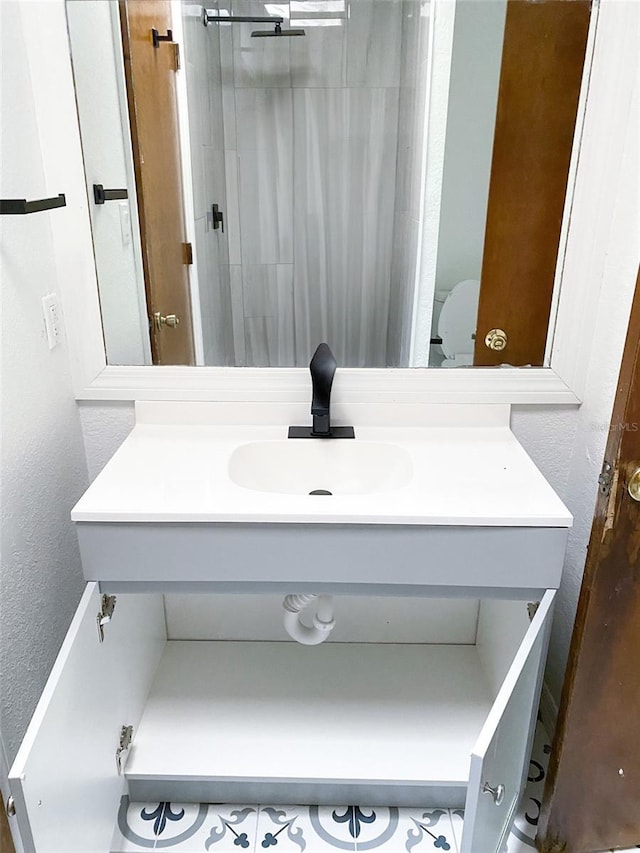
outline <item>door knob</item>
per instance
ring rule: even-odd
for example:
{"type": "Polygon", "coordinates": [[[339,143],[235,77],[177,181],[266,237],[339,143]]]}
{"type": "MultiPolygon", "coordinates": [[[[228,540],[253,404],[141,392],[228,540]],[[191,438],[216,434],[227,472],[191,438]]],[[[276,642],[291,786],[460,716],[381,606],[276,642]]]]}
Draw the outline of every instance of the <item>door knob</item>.
{"type": "Polygon", "coordinates": [[[175,314],[163,315],[159,312],[154,312],[154,323],[157,330],[159,330],[164,326],[174,328],[180,323],[179,318],[175,314]]]}
{"type": "Polygon", "coordinates": [[[482,789],[482,792],[489,793],[492,797],[496,806],[500,806],[504,799],[505,791],[505,787],[503,784],[499,784],[493,788],[488,782],[484,782],[482,789]]]}
{"type": "Polygon", "coordinates": [[[632,474],[629,480],[628,485],[628,492],[632,499],[636,501],[640,502],[640,468],[639,466],[632,474]]]}
{"type": "Polygon", "coordinates": [[[485,345],[490,349],[494,351],[501,351],[505,349],[508,341],[507,334],[501,329],[493,329],[488,332],[485,338],[485,345]]]}

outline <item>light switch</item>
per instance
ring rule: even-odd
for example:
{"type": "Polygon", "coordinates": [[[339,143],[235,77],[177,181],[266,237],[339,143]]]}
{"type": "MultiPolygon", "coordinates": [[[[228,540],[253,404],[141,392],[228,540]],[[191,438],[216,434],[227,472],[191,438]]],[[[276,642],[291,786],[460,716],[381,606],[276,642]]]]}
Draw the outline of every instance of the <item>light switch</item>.
{"type": "Polygon", "coordinates": [[[50,350],[57,346],[60,341],[61,337],[60,312],[57,294],[51,293],[42,298],[42,304],[48,343],[50,350]]]}

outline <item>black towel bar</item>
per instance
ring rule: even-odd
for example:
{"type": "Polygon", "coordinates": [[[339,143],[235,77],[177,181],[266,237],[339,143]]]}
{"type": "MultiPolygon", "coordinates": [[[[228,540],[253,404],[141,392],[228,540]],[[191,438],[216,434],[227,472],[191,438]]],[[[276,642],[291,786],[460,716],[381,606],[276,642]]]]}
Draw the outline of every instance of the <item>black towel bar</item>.
{"type": "Polygon", "coordinates": [[[6,199],[0,200],[0,215],[21,215],[54,209],[66,206],[66,201],[65,194],[59,194],[58,196],[51,198],[28,201],[25,199],[6,199]]]}

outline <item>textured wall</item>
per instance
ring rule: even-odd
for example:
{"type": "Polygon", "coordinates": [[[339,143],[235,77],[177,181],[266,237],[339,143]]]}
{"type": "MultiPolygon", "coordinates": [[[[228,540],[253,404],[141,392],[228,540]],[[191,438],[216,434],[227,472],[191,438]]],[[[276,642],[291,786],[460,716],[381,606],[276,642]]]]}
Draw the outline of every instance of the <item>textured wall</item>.
{"type": "MultiPolygon", "coordinates": [[[[50,218],[66,216],[66,209],[26,216],[2,217],[2,375],[1,394],[2,440],[0,619],[0,728],[8,762],[12,761],[83,589],[79,553],[68,511],[86,487],[87,473],[78,413],[72,392],[66,343],[49,352],[44,328],[41,296],[59,289],[50,218]]],[[[2,19],[2,108],[13,120],[1,122],[2,164],[0,187],[1,197],[40,198],[65,190],[63,175],[45,175],[25,35],[28,18],[39,15],[37,3],[21,8],[15,2],[0,3],[2,19]]]]}

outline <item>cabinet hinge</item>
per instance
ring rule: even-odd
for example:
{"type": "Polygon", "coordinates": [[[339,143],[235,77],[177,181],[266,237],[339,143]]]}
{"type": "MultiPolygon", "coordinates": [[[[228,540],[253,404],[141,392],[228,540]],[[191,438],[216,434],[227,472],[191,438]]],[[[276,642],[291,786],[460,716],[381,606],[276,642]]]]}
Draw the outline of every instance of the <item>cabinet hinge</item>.
{"type": "Polygon", "coordinates": [[[191,242],[186,242],[182,244],[183,250],[183,263],[186,265],[193,265],[193,250],[191,242]]]}
{"type": "Polygon", "coordinates": [[[528,614],[530,621],[534,621],[533,620],[536,614],[540,605],[540,601],[535,602],[528,602],[527,607],[528,614]]]}
{"type": "Polygon", "coordinates": [[[172,47],[174,51],[174,69],[176,72],[180,70],[181,64],[180,49],[180,45],[177,43],[172,43],[172,47]]]}
{"type": "Polygon", "coordinates": [[[119,744],[115,754],[118,775],[122,775],[128,753],[133,737],[133,726],[127,726],[123,725],[119,737],[119,744]]]}
{"type": "Polygon", "coordinates": [[[104,626],[111,621],[116,605],[116,595],[111,595],[103,594],[101,600],[101,608],[97,616],[97,625],[99,640],[101,644],[104,640],[104,626]]]}
{"type": "Polygon", "coordinates": [[[599,491],[605,496],[609,496],[611,492],[614,471],[612,465],[605,460],[602,467],[598,480],[599,486],[599,491]]]}

